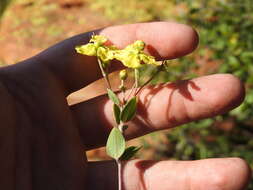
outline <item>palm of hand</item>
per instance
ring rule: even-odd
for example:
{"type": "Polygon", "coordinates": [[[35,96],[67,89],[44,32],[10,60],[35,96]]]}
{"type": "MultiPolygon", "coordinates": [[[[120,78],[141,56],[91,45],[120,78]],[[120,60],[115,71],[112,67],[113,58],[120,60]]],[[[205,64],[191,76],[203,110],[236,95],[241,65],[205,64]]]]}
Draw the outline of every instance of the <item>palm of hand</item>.
{"type": "Polygon", "coordinates": [[[11,120],[5,120],[7,125],[11,123],[10,135],[14,138],[8,144],[15,146],[14,150],[8,154],[5,154],[5,160],[9,160],[9,164],[14,166],[18,164],[16,176],[5,176],[10,180],[15,180],[8,184],[16,184],[17,187],[27,189],[53,189],[83,189],[84,185],[86,162],[84,155],[84,148],[81,141],[78,129],[61,87],[53,78],[51,74],[40,67],[35,66],[34,68],[30,67],[29,72],[32,71],[34,73],[26,73],[26,70],[22,70],[22,63],[19,65],[20,69],[14,74],[3,70],[2,75],[4,79],[3,82],[5,86],[2,92],[7,92],[6,96],[7,100],[2,99],[2,104],[7,103],[2,107],[8,108],[10,116],[6,116],[11,120]]]}

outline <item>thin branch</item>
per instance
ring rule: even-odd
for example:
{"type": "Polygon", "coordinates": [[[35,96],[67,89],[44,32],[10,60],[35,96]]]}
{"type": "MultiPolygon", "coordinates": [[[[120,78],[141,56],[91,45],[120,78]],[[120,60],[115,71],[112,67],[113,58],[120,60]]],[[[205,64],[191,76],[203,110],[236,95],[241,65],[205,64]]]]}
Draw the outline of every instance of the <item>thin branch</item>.
{"type": "Polygon", "coordinates": [[[98,59],[98,63],[103,76],[106,82],[108,88],[111,89],[111,85],[109,81],[108,74],[108,72],[105,72],[105,71],[102,64],[101,60],[98,58],[97,61],[98,59]]]}
{"type": "Polygon", "coordinates": [[[122,164],[120,160],[116,160],[118,168],[118,190],[122,190],[122,164]]]}
{"type": "Polygon", "coordinates": [[[161,70],[163,66],[162,64],[161,66],[159,66],[157,70],[150,78],[151,79],[149,79],[135,92],[134,96],[135,96],[148,84],[154,79],[161,70]]]}
{"type": "Polygon", "coordinates": [[[131,90],[127,98],[127,102],[128,101],[135,88],[135,83],[134,83],[131,88],[131,90]]]}
{"type": "Polygon", "coordinates": [[[121,92],[123,93],[123,106],[126,102],[126,98],[125,91],[124,80],[121,80],[121,84],[120,85],[122,89],[121,88],[121,92]]]}
{"type": "Polygon", "coordinates": [[[133,94],[136,94],[137,89],[139,85],[139,70],[138,69],[134,69],[135,85],[135,93],[133,94]]]}

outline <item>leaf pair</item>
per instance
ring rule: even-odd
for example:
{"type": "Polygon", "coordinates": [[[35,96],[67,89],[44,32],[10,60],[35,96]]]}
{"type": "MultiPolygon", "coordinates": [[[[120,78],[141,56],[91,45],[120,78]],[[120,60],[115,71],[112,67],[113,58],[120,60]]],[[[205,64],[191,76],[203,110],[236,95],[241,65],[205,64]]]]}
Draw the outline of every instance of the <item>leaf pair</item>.
{"type": "Polygon", "coordinates": [[[137,98],[135,97],[131,98],[124,106],[121,110],[120,105],[120,101],[116,94],[111,90],[107,89],[108,94],[109,98],[114,102],[113,109],[114,115],[116,122],[118,125],[118,127],[114,127],[110,133],[110,134],[107,141],[106,148],[107,154],[113,158],[117,160],[123,155],[124,155],[124,159],[129,158],[130,158],[139,150],[131,148],[129,150],[129,148],[125,150],[125,143],[126,145],[125,139],[122,133],[123,129],[122,132],[119,128],[119,126],[126,127],[126,124],[125,126],[121,125],[131,120],[135,115],[137,107],[137,98]]]}
{"type": "Polygon", "coordinates": [[[120,120],[123,122],[127,122],[134,118],[137,108],[137,99],[138,98],[135,97],[131,98],[123,108],[121,113],[120,116],[120,120]]]}
{"type": "Polygon", "coordinates": [[[121,111],[120,106],[120,101],[117,96],[112,90],[108,89],[107,88],[109,98],[114,102],[113,109],[115,119],[117,124],[120,124],[121,120],[124,124],[124,122],[127,122],[134,118],[137,108],[137,98],[135,97],[131,98],[126,104],[121,111]]]}

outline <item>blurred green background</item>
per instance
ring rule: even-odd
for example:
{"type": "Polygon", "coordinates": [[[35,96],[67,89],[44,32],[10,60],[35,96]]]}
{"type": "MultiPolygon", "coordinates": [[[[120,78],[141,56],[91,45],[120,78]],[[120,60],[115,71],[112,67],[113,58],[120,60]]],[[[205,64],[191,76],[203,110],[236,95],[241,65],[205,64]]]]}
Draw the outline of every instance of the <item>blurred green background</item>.
{"type": "MultiPolygon", "coordinates": [[[[200,36],[200,45],[194,53],[183,58],[167,62],[169,66],[168,70],[162,72],[153,82],[164,82],[190,78],[196,76],[214,73],[232,73],[240,78],[245,84],[247,93],[243,104],[231,112],[215,118],[194,122],[166,132],[155,133],[145,137],[138,141],[144,147],[140,154],[140,158],[167,159],[177,159],[186,160],[216,157],[229,157],[234,156],[246,159],[253,169],[253,40],[253,0],[143,0],[35,0],[15,0],[11,2],[7,0],[0,0],[0,15],[2,16],[0,28],[0,65],[11,64],[31,56],[59,41],[78,33],[114,24],[130,23],[152,21],[167,21],[172,20],[191,25],[197,30],[200,36]]],[[[96,150],[90,153],[90,158],[104,158],[103,150],[96,150]]],[[[141,72],[146,73],[154,72],[154,68],[146,68],[141,72]]],[[[248,189],[253,189],[253,182],[248,189]]]]}

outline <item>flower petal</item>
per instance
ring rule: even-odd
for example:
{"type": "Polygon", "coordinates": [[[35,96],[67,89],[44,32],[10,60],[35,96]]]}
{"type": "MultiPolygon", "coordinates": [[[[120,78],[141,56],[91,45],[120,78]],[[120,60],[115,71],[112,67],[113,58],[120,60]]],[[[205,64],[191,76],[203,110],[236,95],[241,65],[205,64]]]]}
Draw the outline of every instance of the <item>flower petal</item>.
{"type": "Polygon", "coordinates": [[[157,66],[161,65],[160,64],[160,63],[155,61],[155,58],[152,56],[147,55],[143,53],[138,56],[140,56],[140,60],[144,62],[145,64],[149,64],[157,66]]]}
{"type": "Polygon", "coordinates": [[[95,44],[92,44],[88,43],[88,44],[80,46],[77,46],[75,49],[78,53],[90,56],[96,56],[97,53],[96,48],[94,45],[95,44]]]}
{"type": "Polygon", "coordinates": [[[104,47],[102,47],[102,46],[98,48],[97,51],[97,55],[103,62],[107,62],[114,59],[114,55],[113,50],[108,49],[110,48],[104,47]]]}

